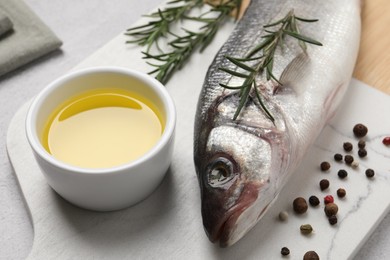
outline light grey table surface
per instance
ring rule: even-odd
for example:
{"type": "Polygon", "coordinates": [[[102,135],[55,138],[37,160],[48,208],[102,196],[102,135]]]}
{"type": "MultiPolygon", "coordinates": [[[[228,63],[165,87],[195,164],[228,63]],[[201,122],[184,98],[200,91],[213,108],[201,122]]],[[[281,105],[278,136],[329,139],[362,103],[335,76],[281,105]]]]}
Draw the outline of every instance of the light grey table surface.
{"type": "MultiPolygon", "coordinates": [[[[21,68],[0,78],[0,217],[0,259],[24,259],[28,254],[33,242],[33,230],[26,207],[11,165],[8,159],[5,145],[7,129],[12,118],[16,111],[43,88],[47,84],[72,68],[99,48],[126,29],[139,18],[141,14],[145,14],[159,4],[162,0],[119,0],[113,1],[105,0],[70,0],[66,1],[58,0],[27,0],[26,2],[57,35],[63,40],[64,44],[61,49],[39,60],[21,68]]],[[[390,215],[387,216],[359,252],[355,259],[390,259],[390,215]]]]}

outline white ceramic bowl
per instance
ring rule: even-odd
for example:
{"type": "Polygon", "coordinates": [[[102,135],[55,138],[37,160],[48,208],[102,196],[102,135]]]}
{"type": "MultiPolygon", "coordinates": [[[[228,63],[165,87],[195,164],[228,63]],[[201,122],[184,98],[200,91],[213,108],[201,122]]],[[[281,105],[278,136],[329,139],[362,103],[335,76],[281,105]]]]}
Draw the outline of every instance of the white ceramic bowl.
{"type": "Polygon", "coordinates": [[[96,67],[70,73],[56,80],[40,92],[34,100],[28,112],[26,120],[26,134],[37,161],[49,185],[60,195],[71,203],[84,208],[100,211],[108,211],[122,209],[137,203],[151,194],[161,182],[170,164],[173,151],[174,136],[176,115],[174,104],[164,86],[152,77],[136,71],[117,67],[96,67]],[[77,94],[91,89],[102,88],[107,88],[107,86],[113,86],[137,92],[152,101],[160,111],[166,122],[163,134],[155,146],[140,158],[122,166],[104,169],[90,169],[75,167],[58,160],[46,151],[42,145],[40,139],[46,120],[55,108],[64,101],[77,94]]]}

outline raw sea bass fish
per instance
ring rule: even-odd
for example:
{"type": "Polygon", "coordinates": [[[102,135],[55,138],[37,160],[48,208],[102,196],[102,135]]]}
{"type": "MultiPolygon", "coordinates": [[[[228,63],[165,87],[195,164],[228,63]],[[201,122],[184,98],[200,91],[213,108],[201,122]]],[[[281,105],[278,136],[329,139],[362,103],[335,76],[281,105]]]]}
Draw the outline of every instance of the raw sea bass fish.
{"type": "Polygon", "coordinates": [[[310,145],[314,142],[329,118],[333,115],[349,84],[357,56],[360,36],[360,0],[302,0],[298,1],[266,0],[252,0],[250,6],[232,34],[216,56],[208,71],[199,99],[195,123],[194,146],[194,159],[201,192],[201,208],[204,227],[211,242],[219,242],[222,247],[230,246],[239,240],[259,221],[303,158],[310,145]],[[257,79],[258,90],[262,93],[264,102],[275,119],[274,124],[268,119],[255,98],[250,98],[237,119],[232,120],[239,103],[238,91],[221,88],[220,83],[236,86],[240,84],[242,79],[231,76],[217,68],[223,67],[233,70],[238,70],[224,56],[245,57],[252,48],[262,40],[261,36],[265,34],[263,26],[283,18],[292,8],[296,16],[320,20],[315,23],[299,23],[301,33],[321,42],[323,47],[308,45],[306,54],[300,48],[296,40],[286,35],[285,46],[276,52],[273,73],[284,85],[277,87],[275,82],[268,82],[262,77],[257,79]]]}

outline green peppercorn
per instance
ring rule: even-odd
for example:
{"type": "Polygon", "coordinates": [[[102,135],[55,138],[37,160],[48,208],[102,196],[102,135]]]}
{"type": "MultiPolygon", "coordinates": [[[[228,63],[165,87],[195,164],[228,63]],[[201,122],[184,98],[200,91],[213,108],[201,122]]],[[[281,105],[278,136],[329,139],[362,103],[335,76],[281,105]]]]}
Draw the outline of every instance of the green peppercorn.
{"type": "Polygon", "coordinates": [[[353,129],[353,133],[354,133],[356,137],[361,138],[365,136],[366,136],[367,132],[368,132],[368,128],[364,125],[359,123],[360,124],[356,124],[353,129]]]}
{"type": "Polygon", "coordinates": [[[311,233],[312,233],[313,229],[311,225],[309,224],[305,224],[300,226],[300,230],[302,234],[307,235],[311,233]]]}
{"type": "Polygon", "coordinates": [[[366,149],[362,148],[361,147],[358,151],[359,158],[360,156],[362,158],[367,156],[367,153],[366,149]]]}
{"type": "Polygon", "coordinates": [[[358,145],[359,148],[361,149],[365,148],[366,144],[367,143],[363,140],[359,140],[358,145]]]}
{"type": "Polygon", "coordinates": [[[333,215],[329,217],[328,220],[331,225],[333,225],[337,224],[337,222],[338,220],[336,215],[333,215]]]}
{"type": "Polygon", "coordinates": [[[346,190],[342,188],[339,188],[337,191],[337,193],[338,197],[342,198],[346,196],[346,190]]]}
{"type": "Polygon", "coordinates": [[[351,165],[354,160],[353,156],[351,155],[345,155],[344,160],[346,164],[351,165]]]}
{"type": "Polygon", "coordinates": [[[307,203],[305,199],[301,197],[297,197],[293,202],[293,207],[294,211],[298,214],[302,214],[306,212],[308,208],[308,207],[307,203]]]}
{"type": "Polygon", "coordinates": [[[343,169],[342,169],[338,171],[338,175],[340,179],[343,179],[347,177],[348,175],[347,171],[343,169]]]}
{"type": "Polygon", "coordinates": [[[319,198],[313,195],[314,196],[310,196],[309,199],[309,201],[310,205],[314,207],[319,205],[320,203],[320,202],[319,198]]]}
{"type": "Polygon", "coordinates": [[[352,151],[353,147],[352,143],[348,142],[345,142],[343,145],[344,150],[348,152],[352,151]]]}
{"type": "Polygon", "coordinates": [[[323,161],[320,165],[320,167],[322,171],[326,171],[330,169],[331,166],[329,162],[324,161],[324,163],[323,161]]]}
{"type": "Polygon", "coordinates": [[[324,210],[325,214],[329,217],[333,215],[336,215],[338,211],[338,206],[334,203],[328,203],[327,205],[326,203],[324,210]]]}
{"type": "Polygon", "coordinates": [[[375,173],[373,169],[367,169],[365,172],[366,176],[369,178],[370,178],[374,177],[375,173]]]}
{"type": "Polygon", "coordinates": [[[286,247],[283,247],[281,250],[281,254],[284,256],[286,256],[290,254],[290,250],[286,247]]]}
{"type": "Polygon", "coordinates": [[[341,154],[337,153],[334,155],[334,159],[337,161],[342,161],[343,160],[343,156],[341,154]]]}
{"type": "Polygon", "coordinates": [[[305,253],[303,259],[304,260],[318,260],[320,259],[318,255],[315,251],[309,251],[305,253]]]}
{"type": "Polygon", "coordinates": [[[329,188],[330,185],[329,180],[325,179],[322,179],[319,184],[321,191],[323,191],[329,188]]]}

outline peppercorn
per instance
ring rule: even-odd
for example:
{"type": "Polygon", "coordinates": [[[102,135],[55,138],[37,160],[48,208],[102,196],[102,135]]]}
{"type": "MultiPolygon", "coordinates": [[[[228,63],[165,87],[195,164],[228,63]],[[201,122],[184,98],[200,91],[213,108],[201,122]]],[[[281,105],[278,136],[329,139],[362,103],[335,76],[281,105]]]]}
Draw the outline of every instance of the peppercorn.
{"type": "Polygon", "coordinates": [[[320,166],[320,167],[322,171],[326,171],[330,169],[330,163],[325,161],[321,163],[320,166]]]}
{"type": "Polygon", "coordinates": [[[302,214],[306,212],[308,208],[308,207],[307,203],[305,199],[301,197],[297,197],[293,202],[293,207],[294,211],[298,214],[302,214]]]}
{"type": "Polygon", "coordinates": [[[342,198],[346,196],[346,190],[342,188],[339,188],[337,191],[337,193],[338,197],[342,198]]]}
{"type": "Polygon", "coordinates": [[[305,224],[300,226],[300,230],[302,234],[307,235],[311,233],[312,233],[313,229],[311,225],[309,224],[305,224]]]}
{"type": "Polygon", "coordinates": [[[337,222],[338,220],[336,215],[333,215],[329,217],[328,220],[331,225],[333,225],[337,224],[337,222]]]}
{"type": "Polygon", "coordinates": [[[382,141],[383,144],[387,146],[389,146],[390,144],[390,137],[385,137],[382,141]]]}
{"type": "Polygon", "coordinates": [[[324,201],[325,205],[329,203],[333,203],[334,201],[334,199],[332,195],[328,195],[324,197],[324,201]]]}
{"type": "Polygon", "coordinates": [[[320,259],[318,255],[315,251],[309,251],[305,253],[303,259],[304,260],[318,260],[320,259]]]}
{"type": "Polygon", "coordinates": [[[374,177],[375,173],[373,169],[367,169],[365,172],[366,176],[369,178],[370,178],[374,177]]]}
{"type": "Polygon", "coordinates": [[[320,186],[321,191],[323,191],[328,188],[329,188],[330,185],[329,180],[325,179],[322,179],[319,184],[320,186]]]}
{"type": "Polygon", "coordinates": [[[334,159],[337,161],[342,161],[343,160],[343,156],[341,154],[337,153],[334,155],[334,159]]]}
{"type": "Polygon", "coordinates": [[[366,144],[367,143],[363,140],[359,140],[358,145],[359,148],[361,149],[365,148],[366,144]]]}
{"type": "Polygon", "coordinates": [[[343,145],[344,150],[348,152],[352,151],[353,147],[353,145],[349,142],[345,142],[343,145]]]}
{"type": "Polygon", "coordinates": [[[290,254],[290,250],[286,247],[283,247],[281,250],[281,254],[284,256],[286,256],[290,254]]]}
{"type": "Polygon", "coordinates": [[[353,156],[351,155],[345,155],[344,160],[346,164],[351,165],[351,164],[354,160],[353,156]]]}
{"type": "Polygon", "coordinates": [[[360,158],[361,157],[362,158],[367,156],[367,152],[366,149],[362,148],[358,150],[358,154],[360,158]]]}
{"type": "Polygon", "coordinates": [[[357,168],[359,166],[359,162],[354,160],[351,164],[352,169],[353,168],[357,168]]]}
{"type": "Polygon", "coordinates": [[[359,123],[360,124],[356,124],[353,129],[353,133],[354,133],[356,137],[360,138],[366,136],[367,132],[368,132],[368,128],[364,125],[359,123]]]}
{"type": "Polygon", "coordinates": [[[288,218],[288,213],[285,211],[281,211],[279,214],[279,219],[282,221],[286,221],[288,218]]]}
{"type": "Polygon", "coordinates": [[[340,179],[343,179],[347,177],[348,175],[347,171],[343,169],[342,169],[338,171],[338,175],[340,179]]]}
{"type": "Polygon", "coordinates": [[[319,199],[317,198],[319,197],[317,197],[313,195],[314,196],[310,196],[309,201],[310,205],[314,207],[319,205],[320,203],[319,199]]]}
{"type": "Polygon", "coordinates": [[[336,215],[338,211],[338,206],[334,203],[328,203],[327,205],[326,203],[324,210],[325,214],[329,217],[333,215],[336,215]]]}

